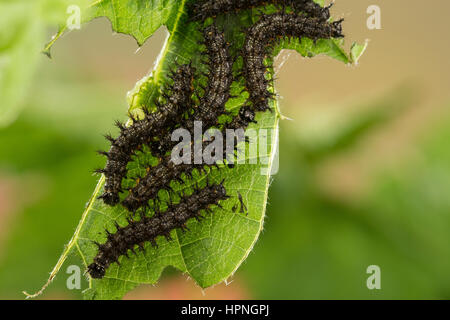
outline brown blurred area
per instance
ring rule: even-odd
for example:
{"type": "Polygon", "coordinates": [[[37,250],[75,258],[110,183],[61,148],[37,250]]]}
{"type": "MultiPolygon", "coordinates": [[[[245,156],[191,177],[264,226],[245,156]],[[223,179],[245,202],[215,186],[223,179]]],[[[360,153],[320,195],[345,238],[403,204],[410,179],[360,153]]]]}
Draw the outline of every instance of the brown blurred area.
{"type": "MultiPolygon", "coordinates": [[[[307,59],[296,53],[282,54],[287,59],[278,72],[276,86],[281,99],[280,107],[283,114],[301,124],[301,119],[317,112],[348,112],[348,107],[378,97],[395,88],[406,84],[414,88],[414,106],[401,116],[380,130],[371,134],[356,148],[332,157],[320,166],[321,187],[332,196],[342,199],[363,197],[368,177],[380,168],[409,157],[414,158],[415,150],[411,143],[417,135],[448,111],[444,104],[449,101],[450,75],[450,46],[447,17],[450,7],[450,2],[445,0],[434,0],[432,8],[427,2],[404,0],[337,0],[332,10],[334,18],[345,17],[344,28],[347,49],[354,40],[361,43],[368,39],[370,45],[357,66],[349,66],[326,57],[307,59]],[[370,30],[366,27],[367,7],[374,4],[381,6],[382,30],[370,30]]],[[[111,95],[123,104],[121,112],[126,113],[126,92],[151,70],[166,36],[166,31],[161,29],[140,48],[131,37],[120,34],[112,34],[110,24],[104,17],[88,23],[79,31],[71,31],[54,45],[52,61],[42,57],[41,69],[50,74],[61,68],[68,68],[86,78],[111,89],[111,95]]],[[[222,284],[207,290],[205,295],[201,289],[183,275],[162,278],[156,287],[142,286],[127,295],[127,299],[245,299],[253,297],[246,288],[245,279],[237,277],[229,286],[222,284]]],[[[7,231],[15,222],[13,216],[21,204],[16,191],[18,182],[0,173],[0,251],[7,231]]],[[[113,115],[108,115],[110,124],[115,119],[113,115]]]]}

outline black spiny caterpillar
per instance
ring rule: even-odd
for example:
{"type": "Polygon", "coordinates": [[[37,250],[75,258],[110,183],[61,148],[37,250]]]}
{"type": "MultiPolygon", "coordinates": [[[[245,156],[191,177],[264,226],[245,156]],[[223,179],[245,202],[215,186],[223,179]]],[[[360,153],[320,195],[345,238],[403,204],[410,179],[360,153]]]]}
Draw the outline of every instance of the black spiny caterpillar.
{"type": "MultiPolygon", "coordinates": [[[[180,120],[178,127],[183,128],[189,131],[192,136],[194,133],[194,121],[201,121],[203,128],[207,129],[218,125],[218,120],[221,115],[226,114],[225,105],[230,98],[230,89],[234,78],[232,70],[233,64],[233,59],[229,51],[229,45],[226,41],[224,33],[219,31],[215,25],[211,25],[203,29],[203,34],[204,40],[200,43],[206,47],[206,51],[202,52],[208,59],[204,63],[208,65],[207,80],[207,84],[203,89],[203,93],[198,106],[194,107],[193,113],[186,118],[180,120]]],[[[169,151],[176,145],[171,139],[171,131],[161,139],[158,149],[151,148],[152,153],[159,156],[165,155],[169,151]]]]}
{"type": "Polygon", "coordinates": [[[317,18],[325,21],[330,18],[330,13],[329,9],[332,5],[331,3],[328,7],[323,7],[311,0],[204,0],[202,1],[196,1],[191,3],[189,10],[192,16],[191,20],[198,20],[202,21],[210,17],[214,17],[223,14],[231,13],[256,7],[264,6],[269,4],[273,4],[284,7],[290,7],[296,13],[304,13],[309,16],[317,18]]]}
{"type": "Polygon", "coordinates": [[[137,245],[140,249],[144,249],[144,243],[149,242],[156,247],[156,237],[163,236],[170,240],[170,232],[175,229],[179,228],[185,230],[187,221],[193,218],[199,220],[202,216],[202,211],[211,212],[211,206],[215,205],[220,207],[219,201],[229,199],[222,181],[220,184],[209,184],[203,189],[196,188],[190,196],[182,195],[178,204],[170,204],[164,213],[156,212],[154,216],[149,218],[142,215],[140,220],[136,221],[129,218],[127,226],[121,227],[116,224],[117,231],[113,233],[107,232],[107,241],[103,244],[97,244],[98,248],[98,252],[93,262],[87,268],[88,272],[92,278],[103,278],[109,265],[118,261],[119,257],[123,255],[128,256],[128,250],[134,253],[137,245]]]}
{"type": "Polygon", "coordinates": [[[301,39],[305,37],[316,41],[319,39],[326,39],[343,37],[341,24],[342,20],[334,22],[329,22],[292,13],[287,13],[283,11],[268,15],[262,15],[257,23],[246,30],[246,36],[244,46],[242,50],[242,55],[244,63],[243,70],[243,75],[245,79],[246,87],[250,95],[249,99],[251,102],[254,110],[265,111],[270,109],[269,100],[274,95],[268,89],[270,80],[266,78],[266,72],[268,68],[263,61],[272,53],[276,41],[285,37],[301,39]]]}
{"type": "Polygon", "coordinates": [[[133,123],[128,127],[118,121],[116,124],[120,129],[120,135],[115,139],[108,135],[106,137],[111,143],[111,147],[108,152],[102,151],[99,152],[107,157],[107,162],[105,168],[95,171],[104,174],[106,178],[104,192],[100,197],[107,205],[116,205],[119,201],[119,193],[123,191],[121,186],[122,180],[126,175],[127,171],[126,167],[131,160],[132,156],[136,153],[143,144],[149,144],[154,143],[168,135],[170,131],[192,107],[191,97],[193,93],[193,86],[194,70],[190,64],[182,65],[170,76],[173,80],[172,84],[162,95],[165,100],[165,104],[157,103],[158,111],[151,112],[144,108],[145,117],[139,120],[131,116],[133,123]]]}

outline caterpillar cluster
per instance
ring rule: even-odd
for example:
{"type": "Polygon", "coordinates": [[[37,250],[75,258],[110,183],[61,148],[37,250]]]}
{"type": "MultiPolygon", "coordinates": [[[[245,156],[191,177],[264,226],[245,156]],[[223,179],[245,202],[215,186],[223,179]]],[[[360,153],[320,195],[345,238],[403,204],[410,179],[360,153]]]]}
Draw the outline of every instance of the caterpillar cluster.
{"type": "MultiPolygon", "coordinates": [[[[191,162],[178,164],[173,161],[171,152],[176,143],[171,140],[171,132],[178,128],[186,129],[193,137],[195,121],[201,121],[204,130],[215,128],[223,134],[230,129],[246,129],[250,123],[255,123],[256,113],[271,110],[269,102],[273,95],[269,90],[271,81],[265,77],[269,67],[264,62],[280,39],[301,39],[305,37],[315,40],[342,37],[341,21],[329,22],[329,7],[321,7],[311,0],[274,0],[270,1],[246,0],[207,0],[193,3],[189,8],[192,19],[203,21],[210,17],[271,4],[282,6],[282,10],[272,14],[261,14],[257,22],[246,29],[244,42],[240,52],[244,63],[241,71],[249,97],[237,114],[224,124],[219,123],[220,116],[231,116],[224,106],[231,97],[231,85],[236,78],[233,74],[233,63],[237,57],[232,57],[225,36],[214,23],[204,28],[202,45],[207,49],[201,53],[207,57],[207,84],[197,93],[192,87],[196,71],[191,64],[182,65],[171,75],[172,85],[161,94],[165,103],[157,103],[157,112],[151,113],[145,110],[145,118],[140,120],[132,118],[132,125],[128,127],[118,123],[121,132],[118,138],[107,137],[111,142],[111,150],[102,153],[109,157],[105,169],[99,170],[106,178],[104,193],[100,196],[107,205],[120,204],[130,212],[140,212],[140,220],[129,219],[126,227],[117,226],[114,233],[107,232],[107,241],[103,244],[98,244],[98,251],[93,263],[88,266],[88,272],[94,278],[102,278],[110,264],[118,261],[119,257],[128,254],[128,250],[134,251],[136,246],[142,248],[145,241],[154,244],[158,236],[169,238],[172,230],[179,228],[185,231],[185,224],[189,219],[201,217],[201,212],[209,210],[211,206],[229,198],[223,183],[208,185],[203,188],[196,187],[190,196],[182,195],[178,204],[170,204],[164,213],[159,212],[159,194],[163,189],[173,194],[173,183],[186,184],[187,180],[192,179],[194,171],[200,174],[207,172],[207,168],[220,167],[215,163],[195,163],[195,153],[190,154],[191,162]],[[121,202],[118,194],[122,193],[121,183],[127,172],[127,165],[142,145],[147,145],[152,153],[160,158],[158,164],[148,167],[144,176],[137,179],[135,184],[121,202]],[[155,215],[150,218],[145,216],[146,209],[153,205],[155,215]],[[285,11],[284,7],[289,7],[291,11],[285,11]]],[[[242,195],[238,194],[242,213],[246,210],[242,195]]],[[[204,148],[211,142],[203,138],[199,143],[204,148]]],[[[225,147],[222,159],[229,158],[225,147]]],[[[235,145],[233,156],[237,149],[235,145]]]]}
{"type": "Polygon", "coordinates": [[[198,120],[202,121],[206,127],[215,125],[220,115],[225,114],[225,104],[230,97],[230,89],[233,78],[232,69],[233,61],[228,51],[229,44],[225,41],[224,34],[213,25],[204,29],[204,44],[208,50],[204,53],[208,56],[209,71],[208,76],[208,83],[198,107],[194,107],[191,97],[193,93],[193,86],[194,70],[190,64],[182,65],[171,76],[173,84],[162,96],[167,101],[166,105],[157,103],[158,111],[154,113],[149,112],[144,107],[145,118],[141,120],[133,119],[133,123],[130,127],[126,127],[121,123],[116,123],[121,131],[119,137],[114,139],[110,136],[106,136],[112,145],[109,152],[100,151],[108,160],[105,168],[95,171],[104,174],[106,178],[104,192],[100,197],[107,205],[116,205],[119,201],[119,193],[123,192],[121,185],[123,179],[127,173],[127,165],[131,160],[136,151],[144,144],[148,145],[154,155],[162,156],[172,149],[174,144],[171,140],[171,132],[177,127],[181,127],[193,132],[194,128],[194,122],[198,120]],[[171,92],[170,96],[167,92],[171,92]]]}

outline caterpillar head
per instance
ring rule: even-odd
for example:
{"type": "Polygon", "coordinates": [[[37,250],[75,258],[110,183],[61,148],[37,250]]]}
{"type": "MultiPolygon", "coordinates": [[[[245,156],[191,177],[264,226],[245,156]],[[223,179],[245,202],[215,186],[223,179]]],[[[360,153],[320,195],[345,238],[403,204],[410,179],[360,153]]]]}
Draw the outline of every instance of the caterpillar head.
{"type": "Polygon", "coordinates": [[[104,277],[105,273],[105,268],[101,265],[95,262],[88,266],[88,270],[87,270],[91,277],[95,279],[100,279],[104,277]]]}

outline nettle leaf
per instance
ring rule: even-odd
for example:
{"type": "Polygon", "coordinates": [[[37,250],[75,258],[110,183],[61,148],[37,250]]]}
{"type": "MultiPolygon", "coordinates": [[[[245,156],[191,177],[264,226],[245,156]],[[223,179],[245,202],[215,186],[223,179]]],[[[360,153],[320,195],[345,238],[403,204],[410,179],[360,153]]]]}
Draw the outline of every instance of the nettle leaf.
{"type": "MultiPolygon", "coordinates": [[[[231,198],[222,203],[223,209],[215,208],[213,214],[207,214],[202,222],[193,221],[188,222],[189,232],[172,231],[172,242],[158,237],[158,249],[147,243],[145,252],[140,251],[135,255],[120,258],[120,265],[114,264],[109,267],[104,278],[100,280],[89,280],[89,288],[84,292],[87,299],[118,299],[139,284],[155,284],[166,266],[173,266],[193,279],[200,287],[205,288],[227,280],[247,257],[262,230],[272,169],[274,165],[280,115],[276,101],[272,101],[273,112],[257,113],[257,124],[250,125],[248,129],[267,130],[267,148],[259,152],[260,158],[257,164],[236,165],[233,169],[224,166],[219,169],[211,169],[206,175],[194,174],[193,180],[182,186],[173,183],[174,190],[191,189],[189,183],[204,183],[206,177],[212,182],[218,182],[225,178],[225,186],[231,198]],[[248,209],[248,215],[232,208],[240,203],[237,196],[238,190],[248,209]]],[[[168,80],[168,72],[174,69],[176,64],[192,62],[199,72],[207,69],[201,63],[200,52],[204,50],[197,42],[202,39],[201,23],[189,23],[185,9],[186,1],[104,0],[95,2],[90,13],[94,16],[107,16],[111,21],[114,30],[130,34],[141,44],[163,24],[168,28],[170,34],[160,55],[158,63],[152,73],[140,81],[128,96],[131,111],[136,111],[143,106],[152,106],[162,87],[168,80]]],[[[105,228],[113,232],[115,220],[123,227],[129,214],[122,206],[110,207],[97,198],[102,192],[105,180],[102,176],[72,238],[50,277],[51,281],[69,254],[75,253],[80,255],[86,266],[91,263],[98,250],[93,241],[103,243],[106,239],[105,228]]],[[[310,40],[304,39],[300,42],[281,43],[275,50],[274,55],[283,47],[294,49],[306,57],[324,54],[348,64],[352,60],[342,47],[342,41],[322,40],[315,44],[310,40]]],[[[257,18],[257,10],[218,18],[217,25],[223,29],[235,55],[239,54],[244,38],[242,28],[251,25],[257,18]]],[[[155,159],[145,150],[128,166],[130,178],[122,183],[127,187],[134,186],[134,178],[144,174],[146,165],[155,159]]],[[[236,81],[232,88],[232,94],[238,97],[227,102],[227,109],[236,112],[247,99],[248,93],[241,93],[244,81],[236,81]]],[[[235,67],[240,70],[242,62],[238,59],[235,67]]],[[[167,195],[162,194],[162,200],[167,199],[167,195]]]]}

